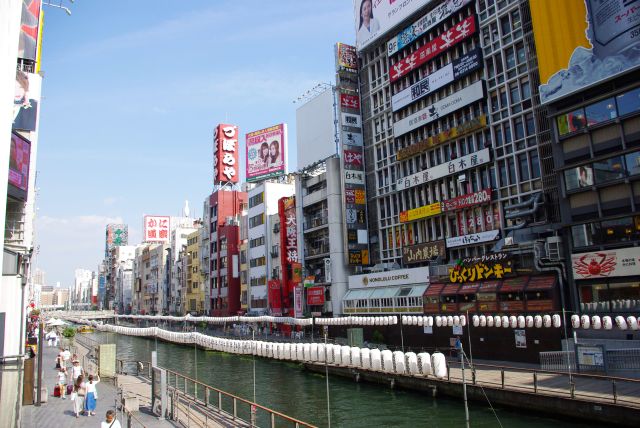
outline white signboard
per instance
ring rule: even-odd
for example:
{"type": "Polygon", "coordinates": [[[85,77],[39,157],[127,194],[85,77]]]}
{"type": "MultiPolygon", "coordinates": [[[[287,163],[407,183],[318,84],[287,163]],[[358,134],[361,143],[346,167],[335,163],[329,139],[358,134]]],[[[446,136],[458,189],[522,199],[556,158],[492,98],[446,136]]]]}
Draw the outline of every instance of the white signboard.
{"type": "Polygon", "coordinates": [[[434,0],[354,0],[354,10],[356,37],[356,46],[359,51],[386,33],[412,14],[433,1],[434,0]]]}
{"type": "Polygon", "coordinates": [[[472,153],[425,170],[415,174],[399,179],[396,183],[396,190],[401,190],[426,183],[449,175],[459,173],[465,170],[490,162],[490,150],[486,148],[476,152],[472,153]]]}
{"type": "Polygon", "coordinates": [[[473,84],[445,98],[440,100],[429,106],[394,123],[394,136],[398,137],[420,127],[438,119],[461,108],[481,99],[484,97],[484,82],[480,80],[473,84]]]}
{"type": "Polygon", "coordinates": [[[342,125],[345,126],[361,128],[361,116],[359,115],[348,113],[341,113],[342,119],[342,125]]]}
{"type": "Polygon", "coordinates": [[[493,231],[488,231],[455,237],[446,239],[446,244],[447,248],[452,248],[456,247],[476,244],[486,242],[495,241],[499,236],[499,230],[491,230],[493,231]]]}
{"type": "Polygon", "coordinates": [[[359,146],[362,147],[363,145],[363,137],[361,133],[347,132],[343,131],[341,135],[342,137],[342,143],[345,145],[359,146]]]}
{"type": "Polygon", "coordinates": [[[395,36],[387,43],[388,53],[389,57],[418,39],[423,34],[447,18],[453,13],[459,10],[472,0],[447,0],[433,9],[421,18],[395,36]]]}
{"type": "Polygon", "coordinates": [[[345,176],[344,180],[345,184],[355,184],[364,185],[365,175],[366,174],[362,171],[358,171],[346,170],[344,172],[345,176]]]}
{"type": "Polygon", "coordinates": [[[623,249],[584,253],[576,254],[572,254],[572,264],[573,274],[575,279],[585,279],[628,276],[640,275],[640,247],[633,247],[623,249]]]}
{"type": "Polygon", "coordinates": [[[418,268],[397,270],[359,275],[353,275],[349,277],[349,289],[405,285],[424,284],[429,284],[429,267],[420,267],[418,268]]]}

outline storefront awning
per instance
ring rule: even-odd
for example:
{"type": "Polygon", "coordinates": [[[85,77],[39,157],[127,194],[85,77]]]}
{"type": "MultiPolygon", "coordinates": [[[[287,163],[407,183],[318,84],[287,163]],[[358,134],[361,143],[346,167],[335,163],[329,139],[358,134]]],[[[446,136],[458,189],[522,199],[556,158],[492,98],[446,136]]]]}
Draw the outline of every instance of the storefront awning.
{"type": "Polygon", "coordinates": [[[353,289],[355,290],[351,290],[347,291],[347,292],[343,298],[343,300],[363,300],[369,298],[370,296],[375,290],[367,289],[353,289]]]}
{"type": "Polygon", "coordinates": [[[556,288],[555,287],[557,280],[555,276],[532,276],[527,286],[527,290],[543,290],[556,288]]]}
{"type": "Polygon", "coordinates": [[[438,296],[444,287],[444,284],[440,283],[433,283],[428,286],[428,287],[424,293],[423,296],[438,296]]]}
{"type": "Polygon", "coordinates": [[[398,287],[394,286],[395,287],[381,287],[374,289],[369,297],[370,298],[390,298],[395,296],[400,290],[398,287]]]}
{"type": "Polygon", "coordinates": [[[460,286],[459,284],[448,284],[450,285],[446,285],[442,291],[442,295],[454,295],[458,293],[458,288],[459,290],[460,286]]]}
{"type": "Polygon", "coordinates": [[[496,292],[500,285],[501,285],[502,281],[485,281],[480,284],[480,285],[477,291],[478,293],[491,292],[496,292]]]}
{"type": "Polygon", "coordinates": [[[526,285],[529,279],[529,276],[520,276],[515,278],[511,278],[503,281],[502,287],[500,288],[500,292],[515,292],[522,291],[526,285]]]}
{"type": "Polygon", "coordinates": [[[480,285],[480,283],[469,283],[462,285],[458,291],[458,294],[472,294],[477,292],[480,285]]]}

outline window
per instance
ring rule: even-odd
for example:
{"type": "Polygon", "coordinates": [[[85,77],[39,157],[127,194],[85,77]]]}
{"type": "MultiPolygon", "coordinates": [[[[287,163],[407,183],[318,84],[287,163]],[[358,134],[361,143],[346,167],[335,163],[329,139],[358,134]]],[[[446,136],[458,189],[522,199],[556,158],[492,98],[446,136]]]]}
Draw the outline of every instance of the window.
{"type": "Polygon", "coordinates": [[[540,178],[541,175],[539,159],[538,153],[536,151],[532,151],[534,152],[531,152],[531,173],[532,179],[540,178]]]}
{"type": "Polygon", "coordinates": [[[586,126],[586,120],[583,109],[579,109],[574,111],[557,117],[556,119],[559,133],[561,136],[575,132],[585,128],[586,126]]]}
{"type": "Polygon", "coordinates": [[[575,168],[573,168],[564,172],[566,190],[576,190],[574,189],[589,187],[593,185],[593,168],[589,165],[586,165],[575,168]]]}
{"type": "Polygon", "coordinates": [[[514,127],[516,141],[524,138],[525,136],[524,126],[523,122],[522,117],[518,117],[514,122],[514,127]]]}
{"type": "Polygon", "coordinates": [[[264,199],[264,192],[258,193],[260,194],[255,195],[249,199],[249,208],[252,208],[263,203],[264,199]]]}
{"type": "Polygon", "coordinates": [[[511,68],[515,67],[516,63],[514,48],[512,47],[511,47],[505,50],[505,57],[507,70],[511,69],[511,68]]]}
{"type": "Polygon", "coordinates": [[[510,91],[512,105],[517,103],[520,102],[520,92],[517,83],[514,83],[510,85],[510,91]]]}
{"type": "Polygon", "coordinates": [[[622,157],[616,157],[594,163],[593,166],[595,177],[595,183],[602,183],[618,179],[624,178],[626,174],[624,169],[624,165],[622,157]]]}
{"type": "Polygon", "coordinates": [[[520,178],[521,181],[526,181],[530,179],[530,176],[528,166],[528,162],[527,157],[525,153],[521,153],[523,154],[518,155],[518,162],[520,178]]]}
{"type": "Polygon", "coordinates": [[[530,136],[535,135],[535,122],[534,118],[532,114],[527,114],[525,118],[526,119],[526,123],[527,135],[530,136]]]}
{"type": "Polygon", "coordinates": [[[634,153],[630,153],[625,156],[627,174],[631,175],[635,175],[640,174],[640,152],[636,152],[634,153]]]}
{"type": "Polygon", "coordinates": [[[261,237],[249,240],[249,247],[252,248],[253,248],[264,245],[265,239],[264,235],[263,237],[262,235],[261,237]]]}
{"type": "Polygon", "coordinates": [[[616,97],[619,115],[623,116],[630,113],[640,111],[640,88],[637,88],[626,93],[619,95],[616,97]]]}
{"type": "Polygon", "coordinates": [[[264,224],[264,214],[259,214],[255,216],[250,218],[249,221],[249,227],[251,228],[264,224]]]}
{"type": "Polygon", "coordinates": [[[609,98],[588,106],[585,108],[586,114],[587,122],[589,126],[608,121],[616,118],[617,114],[614,100],[613,98],[609,98]]]}

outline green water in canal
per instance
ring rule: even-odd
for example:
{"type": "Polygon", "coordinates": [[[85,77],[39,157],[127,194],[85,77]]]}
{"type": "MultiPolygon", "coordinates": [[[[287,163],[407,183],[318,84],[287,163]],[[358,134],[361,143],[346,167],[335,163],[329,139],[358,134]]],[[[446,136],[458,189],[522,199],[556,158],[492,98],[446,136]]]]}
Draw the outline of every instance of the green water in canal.
{"type": "MultiPolygon", "coordinates": [[[[434,398],[428,395],[410,391],[394,390],[383,386],[357,382],[332,376],[329,380],[330,389],[331,427],[464,427],[464,407],[462,401],[442,397],[434,398]]],[[[196,379],[196,352],[197,356],[197,379],[209,385],[249,400],[253,398],[253,357],[245,355],[241,356],[194,349],[188,346],[171,344],[150,339],[105,333],[94,334],[103,337],[107,334],[117,345],[118,359],[150,361],[152,351],[158,349],[158,365],[196,379]]],[[[256,357],[256,397],[259,404],[320,427],[327,427],[327,397],[325,376],[305,371],[300,364],[256,357]]],[[[570,422],[504,409],[495,409],[503,427],[588,427],[585,423],[570,422]]],[[[471,428],[501,427],[487,403],[470,403],[471,428]]]]}

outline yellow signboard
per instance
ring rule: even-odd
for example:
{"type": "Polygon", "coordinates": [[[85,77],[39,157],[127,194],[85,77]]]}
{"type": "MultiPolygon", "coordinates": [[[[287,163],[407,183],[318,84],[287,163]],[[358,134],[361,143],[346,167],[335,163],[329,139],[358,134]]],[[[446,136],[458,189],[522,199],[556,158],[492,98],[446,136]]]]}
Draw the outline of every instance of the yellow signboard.
{"type": "Polygon", "coordinates": [[[442,206],[440,202],[435,203],[410,210],[401,212],[400,215],[400,222],[403,223],[415,220],[432,216],[440,214],[442,211],[442,206]]]}

